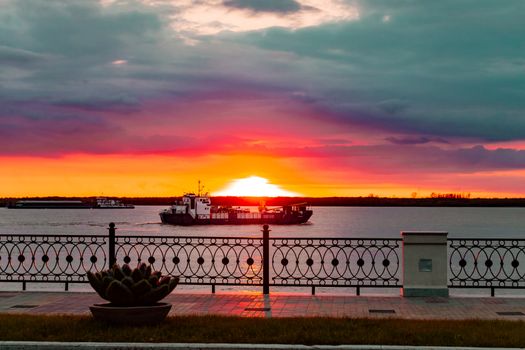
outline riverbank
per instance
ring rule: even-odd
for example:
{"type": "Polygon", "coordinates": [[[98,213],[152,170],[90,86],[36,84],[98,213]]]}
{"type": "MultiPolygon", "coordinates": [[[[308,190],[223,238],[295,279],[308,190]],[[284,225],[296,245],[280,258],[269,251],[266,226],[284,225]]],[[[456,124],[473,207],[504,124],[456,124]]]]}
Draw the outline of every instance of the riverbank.
{"type": "MultiPolygon", "coordinates": [[[[258,206],[262,200],[269,206],[280,206],[298,203],[305,202],[313,206],[330,206],[335,207],[339,206],[380,207],[525,207],[525,198],[450,198],[446,197],[426,198],[392,198],[371,196],[369,197],[262,197],[211,197],[213,205],[229,206],[258,206]]],[[[172,204],[176,201],[178,197],[107,197],[110,199],[116,199],[125,204],[157,206],[167,206],[172,204]]],[[[10,198],[0,198],[0,207],[4,207],[19,200],[80,200],[87,203],[95,202],[96,197],[36,197],[10,198]]]]}

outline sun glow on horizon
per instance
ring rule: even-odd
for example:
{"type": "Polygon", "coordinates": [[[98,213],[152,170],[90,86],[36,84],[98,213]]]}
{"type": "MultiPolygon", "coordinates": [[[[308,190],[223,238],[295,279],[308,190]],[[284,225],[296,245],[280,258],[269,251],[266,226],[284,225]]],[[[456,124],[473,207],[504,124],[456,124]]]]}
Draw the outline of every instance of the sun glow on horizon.
{"type": "Polygon", "coordinates": [[[240,179],[236,179],[230,182],[225,189],[213,193],[214,196],[227,196],[250,197],[272,197],[285,196],[290,197],[301,196],[300,194],[282,189],[277,185],[269,183],[269,180],[258,176],[251,176],[249,177],[240,179]]]}

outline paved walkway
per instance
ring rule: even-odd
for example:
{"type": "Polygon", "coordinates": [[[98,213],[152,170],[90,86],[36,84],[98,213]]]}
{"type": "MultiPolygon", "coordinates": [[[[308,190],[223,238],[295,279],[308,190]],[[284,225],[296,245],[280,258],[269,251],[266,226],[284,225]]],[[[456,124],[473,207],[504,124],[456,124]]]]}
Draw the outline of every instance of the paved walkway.
{"type": "MultiPolygon", "coordinates": [[[[180,293],[176,291],[164,300],[173,304],[170,315],[221,315],[251,317],[301,317],[316,316],[366,318],[438,319],[490,319],[525,320],[525,298],[457,297],[443,298],[433,297],[406,298],[391,296],[359,296],[351,295],[315,296],[300,294],[273,293],[268,296],[257,294],[198,294],[180,293]]],[[[71,314],[82,315],[89,314],[89,305],[105,302],[95,293],[65,292],[0,292],[0,313],[46,314],[71,314]]]]}

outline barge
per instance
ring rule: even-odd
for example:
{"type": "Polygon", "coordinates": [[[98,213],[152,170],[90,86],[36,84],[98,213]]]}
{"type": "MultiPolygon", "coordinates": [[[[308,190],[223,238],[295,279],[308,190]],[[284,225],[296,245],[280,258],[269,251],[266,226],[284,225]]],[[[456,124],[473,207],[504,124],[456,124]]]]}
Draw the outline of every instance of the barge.
{"type": "Polygon", "coordinates": [[[16,209],[88,209],[92,208],[92,205],[83,202],[79,200],[19,200],[13,204],[9,204],[7,208],[16,209]]]}
{"type": "Polygon", "coordinates": [[[122,203],[120,200],[103,198],[97,198],[95,203],[91,202],[84,202],[80,200],[19,200],[13,203],[8,204],[7,207],[11,209],[133,209],[135,205],[122,203]]]}
{"type": "Polygon", "coordinates": [[[176,203],[169,208],[164,210],[159,213],[162,223],[166,224],[187,226],[194,225],[236,225],[259,224],[271,224],[282,225],[299,224],[306,223],[314,213],[306,203],[302,203],[267,209],[264,205],[259,206],[259,212],[252,212],[248,209],[214,206],[212,207],[211,200],[208,196],[200,196],[193,193],[190,193],[185,195],[176,203]]]}

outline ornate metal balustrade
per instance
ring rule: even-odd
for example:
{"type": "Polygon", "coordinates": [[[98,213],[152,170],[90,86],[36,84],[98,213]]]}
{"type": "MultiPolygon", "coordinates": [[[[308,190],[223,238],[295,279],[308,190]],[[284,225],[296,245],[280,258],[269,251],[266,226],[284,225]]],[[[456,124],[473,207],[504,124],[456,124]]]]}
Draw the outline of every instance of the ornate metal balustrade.
{"type": "Polygon", "coordinates": [[[401,239],[349,239],[327,238],[271,238],[272,255],[271,264],[272,268],[271,285],[276,286],[349,287],[356,287],[358,296],[362,287],[401,287],[400,280],[400,245],[401,239]]]}
{"type": "Polygon", "coordinates": [[[198,285],[211,285],[214,292],[216,285],[242,285],[263,286],[263,292],[268,293],[270,286],[311,286],[313,294],[316,287],[357,287],[357,294],[360,287],[400,287],[400,239],[378,239],[296,238],[269,238],[269,228],[264,228],[262,237],[181,237],[149,236],[115,236],[115,225],[110,225],[109,236],[32,235],[0,235],[0,282],[22,282],[24,290],[26,282],[61,282],[65,284],[86,282],[85,271],[94,270],[99,271],[115,263],[135,265],[145,261],[164,274],[181,276],[181,284],[198,285]]]}
{"type": "Polygon", "coordinates": [[[0,235],[0,282],[22,282],[24,287],[26,282],[58,282],[66,284],[66,291],[69,283],[86,282],[86,271],[103,269],[107,264],[107,248],[108,236],[91,236],[71,235],[67,236],[55,235],[11,235],[0,235]]]}
{"type": "MultiPolygon", "coordinates": [[[[115,262],[134,265],[144,261],[152,264],[153,268],[169,275],[181,276],[181,284],[200,285],[211,285],[214,292],[216,285],[242,285],[263,286],[263,292],[267,293],[270,286],[311,287],[314,294],[316,287],[355,287],[358,295],[361,287],[401,287],[401,239],[285,238],[270,238],[268,228],[264,229],[262,237],[194,237],[116,236],[114,226],[110,226],[109,235],[0,235],[0,282],[22,282],[24,290],[26,282],[57,282],[66,284],[86,282],[85,271],[102,270],[115,262]]],[[[525,288],[525,240],[515,239],[448,239],[449,288],[490,288],[493,296],[495,288],[525,288]]]]}
{"type": "Polygon", "coordinates": [[[490,288],[492,297],[496,288],[525,288],[525,240],[517,239],[449,239],[449,288],[490,288]]]}
{"type": "Polygon", "coordinates": [[[161,237],[149,236],[145,237],[129,236],[117,236],[116,241],[116,261],[120,264],[125,263],[134,265],[143,261],[153,265],[153,268],[166,274],[180,276],[180,284],[219,285],[262,285],[262,262],[263,256],[261,239],[244,237],[240,238],[222,237],[161,237]]]}

